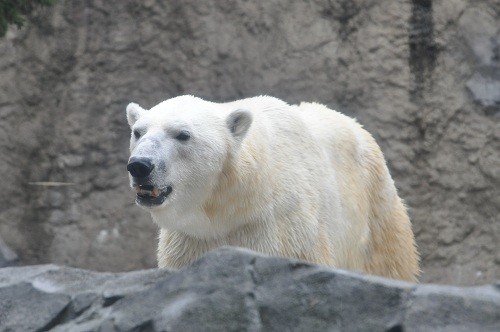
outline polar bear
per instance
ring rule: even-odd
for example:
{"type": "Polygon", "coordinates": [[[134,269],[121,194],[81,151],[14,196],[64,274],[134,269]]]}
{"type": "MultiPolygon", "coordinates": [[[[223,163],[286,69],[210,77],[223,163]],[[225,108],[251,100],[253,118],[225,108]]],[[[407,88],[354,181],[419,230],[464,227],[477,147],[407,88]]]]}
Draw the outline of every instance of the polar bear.
{"type": "Polygon", "coordinates": [[[136,203],[149,212],[160,228],[158,251],[158,267],[179,268],[188,265],[211,249],[225,245],[244,247],[267,254],[294,258],[318,264],[359,271],[391,278],[415,281],[419,273],[419,260],[409,218],[406,209],[398,195],[381,151],[372,136],[353,119],[317,103],[288,104],[277,98],[262,96],[225,103],[215,103],[192,96],[181,96],[164,101],[147,111],[133,102],[126,109],[128,122],[131,128],[129,171],[131,187],[136,191],[136,203]]]}

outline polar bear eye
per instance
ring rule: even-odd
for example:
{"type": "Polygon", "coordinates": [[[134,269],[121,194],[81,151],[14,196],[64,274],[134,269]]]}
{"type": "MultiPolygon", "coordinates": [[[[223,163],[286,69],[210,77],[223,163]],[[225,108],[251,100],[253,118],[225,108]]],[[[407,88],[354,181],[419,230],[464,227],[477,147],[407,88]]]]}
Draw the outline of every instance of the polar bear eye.
{"type": "Polygon", "coordinates": [[[137,130],[134,130],[133,133],[135,138],[138,139],[141,137],[141,133],[137,130]]]}
{"type": "Polygon", "coordinates": [[[186,141],[190,139],[190,133],[187,131],[180,131],[175,138],[176,139],[180,141],[186,141]]]}

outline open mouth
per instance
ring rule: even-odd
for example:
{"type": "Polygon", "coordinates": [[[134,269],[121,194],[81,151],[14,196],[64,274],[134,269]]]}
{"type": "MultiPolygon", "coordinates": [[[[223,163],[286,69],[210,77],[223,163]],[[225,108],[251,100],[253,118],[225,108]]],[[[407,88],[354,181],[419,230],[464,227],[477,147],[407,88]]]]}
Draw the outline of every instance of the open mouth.
{"type": "Polygon", "coordinates": [[[134,187],[136,191],[136,202],[141,205],[148,206],[152,206],[161,205],[172,191],[172,187],[170,185],[164,190],[161,189],[152,185],[135,185],[134,187]]]}

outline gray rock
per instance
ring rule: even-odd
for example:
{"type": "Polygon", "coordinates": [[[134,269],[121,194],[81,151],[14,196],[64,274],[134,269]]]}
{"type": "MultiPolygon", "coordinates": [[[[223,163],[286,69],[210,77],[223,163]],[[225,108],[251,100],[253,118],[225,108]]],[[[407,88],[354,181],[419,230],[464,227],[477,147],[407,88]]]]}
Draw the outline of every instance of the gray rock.
{"type": "Polygon", "coordinates": [[[33,266],[0,269],[0,330],[107,331],[430,331],[498,331],[500,327],[500,286],[496,285],[467,288],[431,285],[418,285],[311,265],[288,259],[268,257],[242,249],[222,248],[206,255],[190,267],[178,271],[160,270],[148,270],[123,273],[100,273],[53,265],[33,266]]]}
{"type": "Polygon", "coordinates": [[[474,55],[477,65],[473,67],[475,72],[470,79],[466,82],[466,86],[472,94],[472,97],[484,107],[495,107],[495,113],[500,113],[500,30],[497,19],[488,11],[483,11],[477,8],[472,7],[465,10],[459,21],[461,31],[468,46],[474,55]]]}
{"type": "Polygon", "coordinates": [[[14,251],[4,242],[1,236],[0,237],[0,268],[13,265],[18,261],[18,257],[14,251]]]}
{"type": "Polygon", "coordinates": [[[500,65],[498,68],[494,67],[485,68],[482,72],[478,72],[473,75],[470,80],[467,81],[467,87],[473,95],[474,99],[481,103],[484,106],[489,106],[491,107],[496,106],[497,109],[496,112],[500,112],[500,65]]]}
{"type": "Polygon", "coordinates": [[[40,289],[31,283],[20,282],[13,285],[0,288],[0,329],[3,331],[30,331],[45,330],[49,329],[62,314],[70,302],[70,296],[65,294],[53,293],[44,288],[40,289]]]}

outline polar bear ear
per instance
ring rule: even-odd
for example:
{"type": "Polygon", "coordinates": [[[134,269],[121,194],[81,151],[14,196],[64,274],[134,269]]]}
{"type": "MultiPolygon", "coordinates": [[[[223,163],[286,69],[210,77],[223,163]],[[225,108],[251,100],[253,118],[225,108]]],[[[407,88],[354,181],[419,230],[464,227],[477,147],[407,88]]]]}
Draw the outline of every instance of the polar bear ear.
{"type": "Polygon", "coordinates": [[[237,138],[241,138],[245,136],[252,123],[253,119],[251,112],[247,110],[242,109],[238,109],[229,114],[226,120],[226,123],[232,135],[237,138]]]}
{"type": "Polygon", "coordinates": [[[145,110],[135,103],[130,103],[127,107],[126,109],[127,119],[130,127],[132,127],[139,118],[145,111],[145,110]]]}

